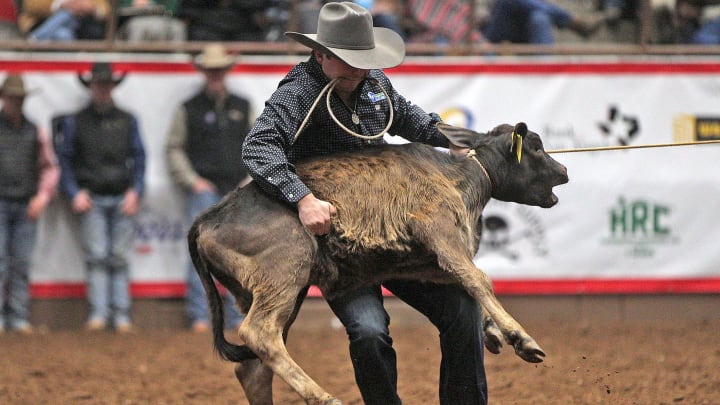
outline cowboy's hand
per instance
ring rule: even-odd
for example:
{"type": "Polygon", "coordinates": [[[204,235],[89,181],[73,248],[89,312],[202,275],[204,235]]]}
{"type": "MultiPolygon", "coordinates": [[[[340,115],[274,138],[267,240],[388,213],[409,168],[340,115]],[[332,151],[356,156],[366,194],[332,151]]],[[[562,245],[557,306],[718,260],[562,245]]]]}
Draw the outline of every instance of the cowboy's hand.
{"type": "Polygon", "coordinates": [[[93,208],[93,203],[87,190],[80,190],[74,197],[72,201],[72,208],[73,212],[80,214],[84,213],[88,211],[93,208]]]}
{"type": "Polygon", "coordinates": [[[456,146],[451,143],[450,142],[449,149],[450,153],[454,156],[461,157],[465,156],[469,153],[470,149],[468,148],[460,147],[456,146]]]}
{"type": "Polygon", "coordinates": [[[311,193],[302,198],[297,204],[300,220],[303,225],[315,235],[324,235],[328,233],[330,229],[330,219],[332,215],[335,215],[336,211],[335,207],[328,202],[318,199],[311,193]]]}

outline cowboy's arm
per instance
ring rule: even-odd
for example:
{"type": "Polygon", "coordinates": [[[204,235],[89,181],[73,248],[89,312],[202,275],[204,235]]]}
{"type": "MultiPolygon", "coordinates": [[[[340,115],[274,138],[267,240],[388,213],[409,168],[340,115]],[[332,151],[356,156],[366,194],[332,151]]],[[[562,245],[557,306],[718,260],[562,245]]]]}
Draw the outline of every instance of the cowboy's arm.
{"type": "Polygon", "coordinates": [[[265,108],[244,141],[242,152],[243,161],[249,173],[261,188],[276,198],[292,205],[296,205],[304,196],[309,195],[310,191],[294,172],[294,166],[288,159],[287,155],[293,142],[295,134],[308,109],[301,106],[301,97],[281,88],[266,102],[265,108]]]}

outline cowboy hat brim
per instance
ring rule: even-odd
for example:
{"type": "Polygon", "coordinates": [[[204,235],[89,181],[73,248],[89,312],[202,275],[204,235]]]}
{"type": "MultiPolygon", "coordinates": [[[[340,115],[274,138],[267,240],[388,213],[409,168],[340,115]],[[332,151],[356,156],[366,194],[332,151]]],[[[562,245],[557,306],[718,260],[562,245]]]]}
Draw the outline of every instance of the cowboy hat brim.
{"type": "Polygon", "coordinates": [[[110,77],[101,77],[103,78],[93,77],[91,73],[81,74],[79,72],[78,77],[79,81],[87,88],[90,84],[90,83],[94,81],[111,82],[116,86],[122,82],[126,78],[127,73],[118,74],[114,74],[110,77]]]}
{"type": "Polygon", "coordinates": [[[227,57],[223,60],[204,60],[203,55],[199,55],[193,60],[193,64],[196,69],[200,70],[223,69],[228,69],[235,65],[235,61],[232,57],[227,57]]]}
{"type": "Polygon", "coordinates": [[[304,34],[296,32],[285,32],[286,36],[312,49],[332,54],[336,56],[352,67],[360,69],[381,69],[394,67],[399,65],[403,62],[405,55],[405,44],[400,35],[389,29],[381,27],[373,27],[375,47],[370,49],[358,49],[338,48],[323,44],[317,41],[317,34],[304,34]]]}

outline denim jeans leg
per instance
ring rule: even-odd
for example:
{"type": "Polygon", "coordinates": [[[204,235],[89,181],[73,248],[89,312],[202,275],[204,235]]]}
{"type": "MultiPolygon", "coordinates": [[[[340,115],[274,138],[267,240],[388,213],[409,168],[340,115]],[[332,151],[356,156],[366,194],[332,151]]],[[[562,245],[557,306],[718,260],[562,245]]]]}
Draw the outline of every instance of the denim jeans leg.
{"type": "Polygon", "coordinates": [[[29,39],[34,40],[57,40],[66,41],[75,39],[75,32],[79,25],[79,21],[73,14],[66,10],[58,10],[49,17],[39,26],[29,33],[29,39]]]}
{"type": "Polygon", "coordinates": [[[551,18],[545,11],[532,11],[527,19],[528,35],[527,42],[531,44],[542,44],[549,45],[554,43],[553,27],[551,18]]]}
{"type": "Polygon", "coordinates": [[[346,329],[350,342],[350,356],[354,367],[356,382],[366,405],[383,405],[402,404],[397,394],[397,381],[396,354],[392,346],[392,339],[389,334],[389,316],[383,306],[383,299],[379,285],[352,291],[328,302],[330,307],[346,329]]]}
{"type": "Polygon", "coordinates": [[[93,197],[94,205],[92,209],[80,216],[80,222],[81,236],[85,258],[87,277],[87,297],[90,308],[88,320],[99,320],[107,322],[109,314],[109,271],[105,259],[109,250],[109,237],[107,217],[105,210],[93,197]]]}
{"type": "Polygon", "coordinates": [[[466,292],[456,285],[445,285],[407,281],[391,281],[383,284],[395,295],[426,316],[439,329],[442,358],[440,368],[440,405],[475,405],[487,403],[487,384],[484,366],[484,352],[480,319],[477,303],[466,292]]]}
{"type": "MultiPolygon", "coordinates": [[[[208,322],[209,314],[209,310],[204,288],[192,262],[188,259],[187,275],[186,282],[186,311],[190,322],[194,322],[199,321],[208,322]]],[[[189,220],[192,221],[205,209],[220,201],[221,197],[219,194],[210,192],[195,193],[189,192],[186,199],[186,209],[189,220]]],[[[226,316],[231,314],[226,313],[226,316]]]]}
{"type": "Polygon", "coordinates": [[[36,235],[36,222],[26,217],[27,203],[16,203],[14,210],[14,223],[10,235],[8,273],[7,285],[8,289],[7,305],[8,309],[8,327],[15,329],[22,328],[29,325],[28,317],[30,300],[29,289],[29,270],[32,253],[35,245],[36,235]]]}
{"type": "Polygon", "coordinates": [[[121,209],[123,198],[119,196],[107,197],[106,208],[110,217],[110,251],[107,261],[110,274],[110,306],[112,310],[115,325],[130,322],[131,299],[130,292],[130,277],[127,256],[131,247],[134,228],[134,219],[123,214],[121,209]]]}
{"type": "Polygon", "coordinates": [[[693,44],[704,45],[720,45],[720,17],[718,17],[704,23],[694,34],[692,41],[693,44]]]}

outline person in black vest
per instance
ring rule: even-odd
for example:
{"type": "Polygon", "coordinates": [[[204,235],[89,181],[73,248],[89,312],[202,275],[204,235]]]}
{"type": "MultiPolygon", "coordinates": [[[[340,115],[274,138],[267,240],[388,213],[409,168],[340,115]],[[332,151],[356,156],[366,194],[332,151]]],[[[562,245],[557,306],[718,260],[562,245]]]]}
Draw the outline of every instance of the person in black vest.
{"type": "Polygon", "coordinates": [[[0,113],[0,333],[9,330],[27,334],[34,330],[28,320],[29,294],[29,267],[36,239],[36,222],[43,212],[54,195],[60,173],[48,138],[44,136],[36,126],[25,117],[23,110],[24,101],[27,94],[21,75],[12,74],[7,76],[0,88],[0,99],[2,106],[0,113]]]}
{"type": "MultiPolygon", "coordinates": [[[[201,54],[194,59],[195,65],[205,78],[204,88],[181,105],[174,115],[167,138],[166,149],[167,162],[172,178],[187,192],[186,207],[190,222],[204,209],[218,202],[221,197],[249,178],[241,162],[241,148],[251,123],[250,101],[228,92],[224,79],[235,62],[222,45],[215,43],[206,46],[201,54]]],[[[192,330],[205,333],[209,327],[209,314],[203,286],[193,266],[188,259],[186,307],[192,330]]],[[[233,297],[228,293],[225,300],[226,329],[235,329],[243,319],[236,309],[233,297]]]]}
{"type": "Polygon", "coordinates": [[[129,289],[129,268],[127,255],[131,247],[134,223],[133,218],[140,210],[140,200],[144,190],[145,152],[137,120],[132,114],[117,107],[112,97],[112,92],[125,76],[113,73],[110,63],[98,62],[93,65],[90,74],[79,75],[80,81],[90,90],[91,103],[75,114],[63,116],[57,120],[56,146],[61,169],[60,189],[70,201],[73,212],[79,215],[81,235],[87,271],[87,293],[90,311],[86,326],[88,330],[104,330],[110,320],[117,333],[124,333],[132,331],[130,312],[131,300],[129,289]]]}

